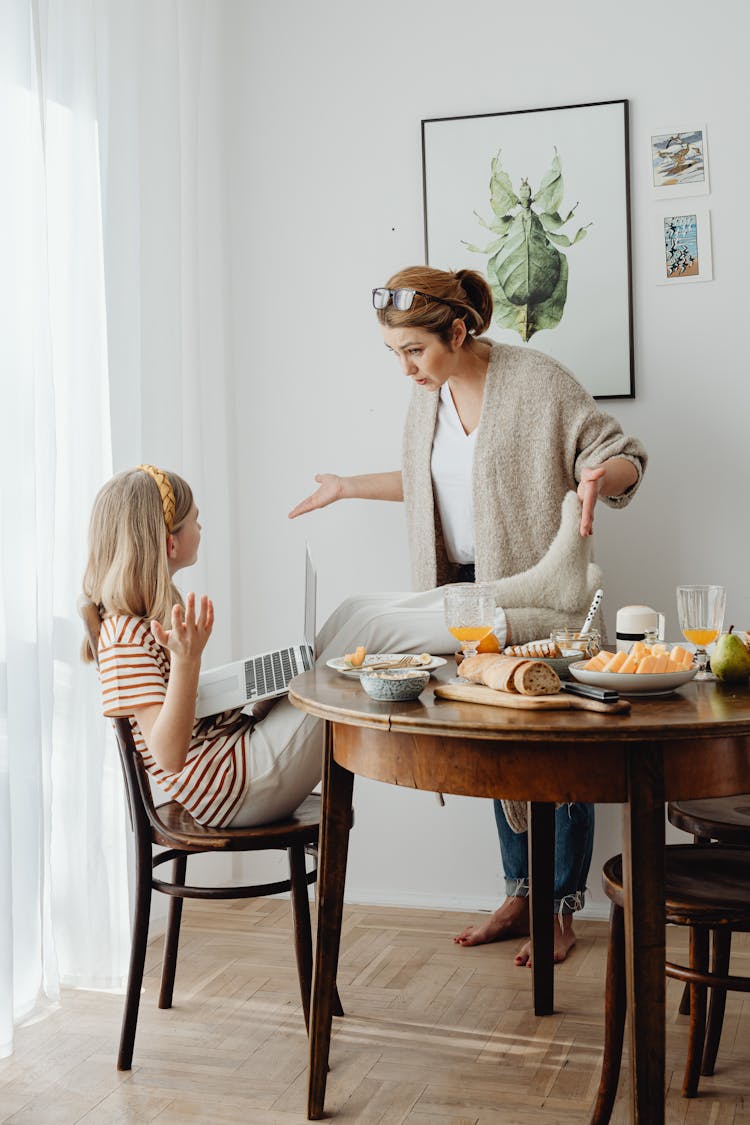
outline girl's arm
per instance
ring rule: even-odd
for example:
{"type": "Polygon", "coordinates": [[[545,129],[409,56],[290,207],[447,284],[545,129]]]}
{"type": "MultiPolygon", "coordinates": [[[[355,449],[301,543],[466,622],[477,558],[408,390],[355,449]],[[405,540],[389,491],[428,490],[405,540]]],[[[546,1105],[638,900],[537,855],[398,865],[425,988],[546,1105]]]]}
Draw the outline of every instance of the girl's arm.
{"type": "Polygon", "coordinates": [[[369,499],[395,501],[403,501],[403,487],[401,470],[389,472],[368,474],[356,476],[340,476],[333,474],[318,474],[315,478],[320,486],[315,492],[295,506],[289,513],[289,518],[294,518],[300,515],[328,505],[342,499],[369,499]]]}
{"type": "Polygon", "coordinates": [[[148,748],[160,767],[171,772],[179,772],[185,764],[195,721],[195,708],[202,652],[211,633],[214,617],[213,605],[206,596],[201,596],[199,614],[195,613],[195,594],[187,594],[184,616],[181,605],[174,606],[172,612],[172,628],[166,631],[156,620],[151,623],[152,633],[158,643],[170,650],[170,672],[164,704],[153,704],[134,710],[134,716],[142,732],[148,748]]]}

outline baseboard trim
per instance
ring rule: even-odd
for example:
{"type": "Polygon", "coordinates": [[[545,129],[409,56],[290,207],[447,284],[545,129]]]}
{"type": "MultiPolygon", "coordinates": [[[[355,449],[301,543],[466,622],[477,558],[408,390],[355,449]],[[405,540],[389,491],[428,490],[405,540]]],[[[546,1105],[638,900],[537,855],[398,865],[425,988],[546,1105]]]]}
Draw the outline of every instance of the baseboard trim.
{"type": "MultiPolygon", "coordinates": [[[[436,911],[449,911],[465,913],[492,913],[499,903],[497,898],[477,898],[465,899],[460,896],[452,896],[448,897],[426,894],[396,893],[383,890],[370,892],[366,891],[356,891],[345,896],[345,905],[352,905],[421,909],[436,911]]],[[[589,903],[576,915],[583,920],[609,920],[609,903],[589,903]]]]}

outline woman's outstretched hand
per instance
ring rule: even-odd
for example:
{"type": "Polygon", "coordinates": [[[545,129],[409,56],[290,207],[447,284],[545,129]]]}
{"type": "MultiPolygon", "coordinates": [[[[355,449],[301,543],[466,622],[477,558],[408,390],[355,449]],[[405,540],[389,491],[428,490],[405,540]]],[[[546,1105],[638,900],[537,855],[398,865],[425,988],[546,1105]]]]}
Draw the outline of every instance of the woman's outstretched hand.
{"type": "Polygon", "coordinates": [[[604,465],[593,468],[583,469],[577,491],[582,504],[580,527],[580,533],[582,537],[590,536],[593,531],[594,510],[603,484],[603,479],[607,473],[604,465]]]}
{"type": "Polygon", "coordinates": [[[314,477],[320,487],[308,497],[299,503],[289,512],[288,517],[292,519],[298,516],[323,507],[343,498],[344,493],[343,480],[340,476],[333,474],[318,474],[314,477]]]}
{"type": "Polygon", "coordinates": [[[197,616],[196,612],[196,597],[194,593],[188,593],[184,611],[180,605],[173,606],[171,620],[171,629],[167,630],[156,620],[151,621],[151,631],[154,637],[161,646],[167,648],[173,655],[186,661],[200,661],[201,655],[210,636],[214,621],[214,609],[211,600],[205,595],[201,596],[197,616]]]}

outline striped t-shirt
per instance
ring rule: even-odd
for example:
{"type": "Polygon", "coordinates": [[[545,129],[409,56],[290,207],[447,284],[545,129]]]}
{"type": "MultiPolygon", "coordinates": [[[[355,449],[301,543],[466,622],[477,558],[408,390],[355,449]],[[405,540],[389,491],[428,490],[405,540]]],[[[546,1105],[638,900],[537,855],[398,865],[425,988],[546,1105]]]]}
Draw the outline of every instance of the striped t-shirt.
{"type": "Polygon", "coordinates": [[[141,753],[145,767],[164,792],[184,807],[201,824],[217,828],[227,825],[241,804],[250,780],[247,765],[252,719],[238,710],[226,711],[218,715],[195,720],[185,765],[177,773],[160,768],[149,749],[133,715],[134,709],[151,704],[164,704],[169,674],[169,654],[153,637],[148,622],[135,616],[117,614],[103,620],[98,644],[99,668],[104,716],[129,717],[137,750],[141,753]]]}

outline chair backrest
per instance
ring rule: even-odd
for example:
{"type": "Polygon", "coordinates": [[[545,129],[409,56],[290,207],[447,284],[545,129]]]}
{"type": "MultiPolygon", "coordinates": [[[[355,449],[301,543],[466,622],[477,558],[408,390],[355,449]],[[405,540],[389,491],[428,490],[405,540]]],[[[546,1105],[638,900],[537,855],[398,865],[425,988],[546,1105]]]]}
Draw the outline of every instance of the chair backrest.
{"type": "MultiPolygon", "coordinates": [[[[147,773],[135,744],[130,723],[127,717],[118,717],[112,719],[125,786],[131,825],[136,835],[137,840],[150,843],[150,826],[159,827],[160,823],[154,804],[147,773]]],[[[88,641],[98,668],[98,639],[101,621],[98,607],[89,601],[80,608],[88,641]]]]}

